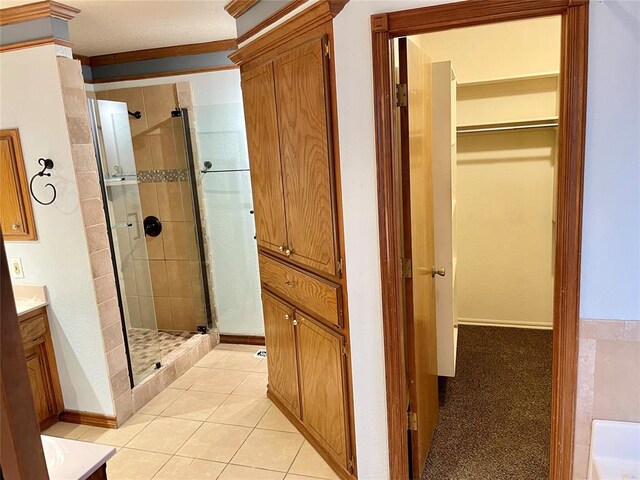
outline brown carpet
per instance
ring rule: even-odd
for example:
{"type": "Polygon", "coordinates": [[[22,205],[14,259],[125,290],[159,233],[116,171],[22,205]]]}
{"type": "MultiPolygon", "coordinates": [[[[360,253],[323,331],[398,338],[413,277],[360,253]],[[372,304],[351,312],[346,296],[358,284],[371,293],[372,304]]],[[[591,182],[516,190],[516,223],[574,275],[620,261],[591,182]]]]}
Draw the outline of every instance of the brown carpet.
{"type": "Polygon", "coordinates": [[[543,480],[548,478],[548,466],[550,431],[551,394],[552,331],[493,327],[460,326],[458,342],[458,359],[456,376],[440,383],[441,401],[439,419],[422,480],[543,480]]]}

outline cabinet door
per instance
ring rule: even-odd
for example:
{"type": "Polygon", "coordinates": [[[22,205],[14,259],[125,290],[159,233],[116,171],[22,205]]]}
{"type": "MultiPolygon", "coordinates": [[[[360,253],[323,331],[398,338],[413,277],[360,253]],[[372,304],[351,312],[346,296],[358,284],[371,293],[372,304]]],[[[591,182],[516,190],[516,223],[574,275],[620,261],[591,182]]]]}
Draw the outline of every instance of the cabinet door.
{"type": "Polygon", "coordinates": [[[6,240],[32,240],[36,238],[30,195],[29,195],[26,175],[19,137],[17,129],[0,131],[0,221],[3,235],[6,240]]]}
{"type": "Polygon", "coordinates": [[[270,63],[242,75],[242,85],[245,117],[252,184],[256,230],[256,238],[259,246],[275,251],[284,250],[287,241],[281,165],[276,112],[276,103],[274,87],[273,67],[270,63]]]}
{"type": "Polygon", "coordinates": [[[336,265],[335,189],[330,140],[330,110],[328,106],[328,81],[324,39],[318,39],[301,46],[274,60],[274,66],[281,154],[284,177],[284,194],[287,218],[288,249],[292,252],[290,256],[293,260],[320,271],[336,275],[336,265]]]}
{"type": "Polygon", "coordinates": [[[49,417],[52,413],[48,391],[48,382],[46,378],[46,368],[43,359],[41,346],[36,346],[26,352],[27,369],[31,386],[35,410],[38,422],[41,422],[49,417]]]}
{"type": "Polygon", "coordinates": [[[330,454],[345,468],[349,468],[347,400],[345,357],[343,353],[344,339],[317,322],[305,317],[298,312],[296,316],[300,370],[300,382],[303,422],[330,454]]]}
{"type": "Polygon", "coordinates": [[[265,339],[267,352],[268,375],[269,389],[291,412],[300,418],[300,411],[298,385],[298,374],[293,309],[265,293],[263,297],[263,306],[265,326],[265,339]]]}

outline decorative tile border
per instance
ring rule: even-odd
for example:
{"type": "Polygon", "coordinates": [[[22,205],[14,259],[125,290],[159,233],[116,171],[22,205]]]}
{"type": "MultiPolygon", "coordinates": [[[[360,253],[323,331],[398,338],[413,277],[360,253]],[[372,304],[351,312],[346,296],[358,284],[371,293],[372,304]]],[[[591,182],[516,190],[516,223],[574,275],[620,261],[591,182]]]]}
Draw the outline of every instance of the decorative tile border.
{"type": "Polygon", "coordinates": [[[189,179],[187,169],[168,169],[166,170],[153,170],[139,171],[137,174],[137,179],[139,183],[157,183],[180,182],[188,181],[189,179]]]}

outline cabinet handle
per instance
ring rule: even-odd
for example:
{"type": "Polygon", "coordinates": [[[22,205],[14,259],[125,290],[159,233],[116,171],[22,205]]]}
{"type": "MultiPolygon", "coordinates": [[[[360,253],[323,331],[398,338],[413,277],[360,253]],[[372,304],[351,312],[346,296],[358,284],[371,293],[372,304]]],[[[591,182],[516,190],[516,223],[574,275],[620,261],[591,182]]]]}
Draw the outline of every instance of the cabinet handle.
{"type": "Polygon", "coordinates": [[[289,281],[285,282],[285,284],[286,286],[291,288],[294,287],[294,282],[289,281]]]}
{"type": "Polygon", "coordinates": [[[296,321],[294,318],[293,323],[293,325],[296,326],[298,325],[297,319],[296,321]]]}
{"type": "Polygon", "coordinates": [[[20,227],[20,225],[16,223],[15,222],[12,226],[13,231],[14,230],[18,230],[20,227]]]}

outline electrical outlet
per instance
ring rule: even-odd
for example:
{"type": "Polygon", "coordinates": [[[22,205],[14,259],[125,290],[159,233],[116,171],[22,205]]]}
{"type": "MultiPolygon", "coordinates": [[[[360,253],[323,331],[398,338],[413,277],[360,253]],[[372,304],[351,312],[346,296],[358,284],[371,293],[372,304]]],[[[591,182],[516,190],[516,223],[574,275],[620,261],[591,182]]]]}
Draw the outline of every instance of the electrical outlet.
{"type": "Polygon", "coordinates": [[[20,258],[11,258],[9,261],[10,265],[11,273],[12,278],[20,279],[24,278],[24,273],[22,263],[20,258]]]}

